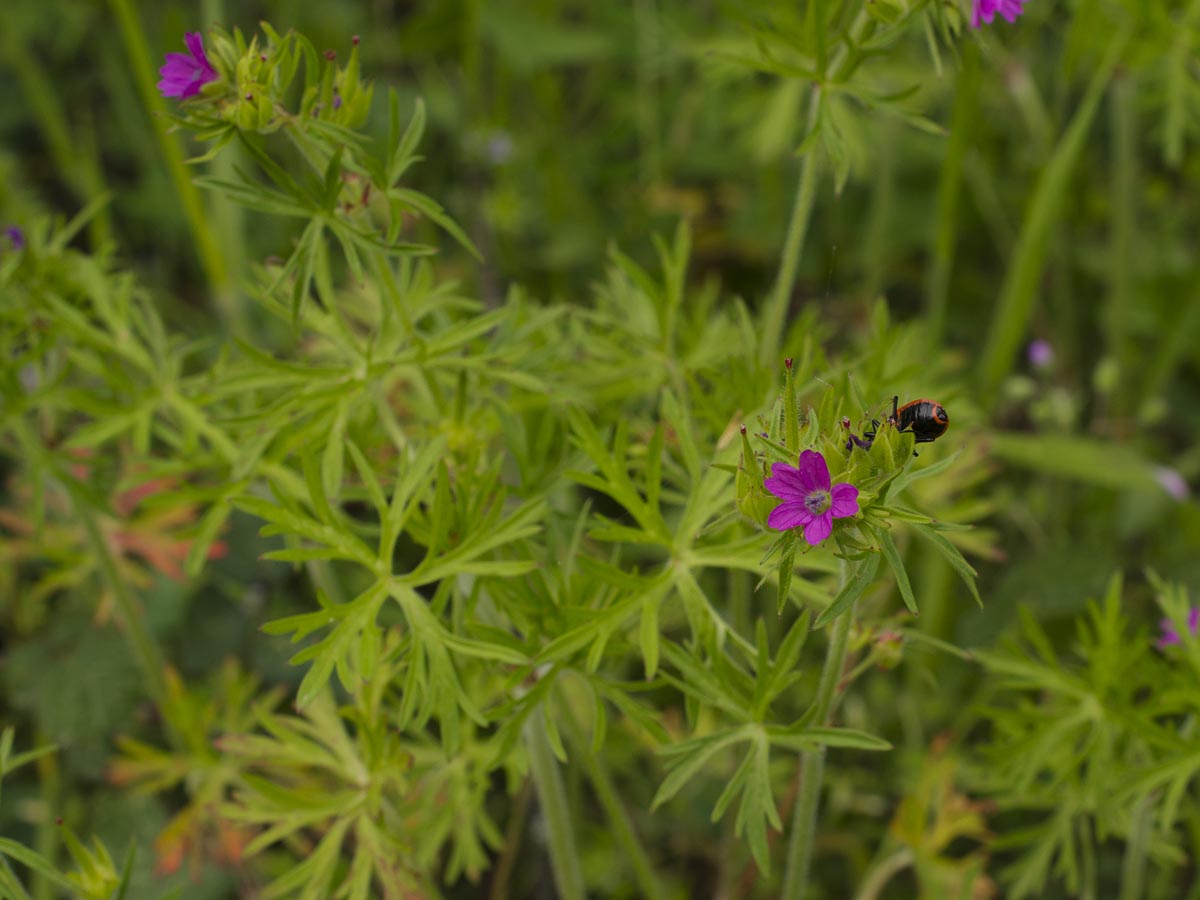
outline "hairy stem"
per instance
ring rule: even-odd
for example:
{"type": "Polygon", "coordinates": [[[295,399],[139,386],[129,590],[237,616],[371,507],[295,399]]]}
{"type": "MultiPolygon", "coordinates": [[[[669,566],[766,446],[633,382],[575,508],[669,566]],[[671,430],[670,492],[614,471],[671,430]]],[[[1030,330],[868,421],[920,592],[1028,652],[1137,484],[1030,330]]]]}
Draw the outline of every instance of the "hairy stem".
{"type": "MultiPolygon", "coordinates": [[[[818,819],[818,810],[823,777],[824,747],[802,754],[800,765],[800,793],[794,808],[789,837],[782,900],[802,900],[806,892],[818,819]]],[[[812,721],[815,725],[824,725],[828,723],[844,665],[854,608],[852,607],[835,620],[830,631],[829,645],[817,690],[812,721]]],[[[839,588],[847,582],[848,567],[842,562],[839,588]]]]}
{"type": "Polygon", "coordinates": [[[610,823],[614,837],[633,871],[639,890],[639,896],[652,900],[663,900],[666,894],[648,856],[637,837],[631,820],[620,798],[607,769],[591,748],[572,712],[568,709],[559,722],[571,746],[572,757],[580,762],[610,823]]]}
{"type": "MultiPolygon", "coordinates": [[[[763,316],[761,353],[760,358],[763,364],[769,366],[775,363],[782,343],[786,317],[795,283],[799,262],[806,238],[819,172],[818,150],[813,146],[805,155],[802,162],[800,176],[782,252],[779,270],[763,316]]],[[[815,86],[811,91],[808,121],[808,131],[815,127],[819,113],[821,98],[820,86],[815,86]]]]}
{"type": "Polygon", "coordinates": [[[535,712],[528,720],[524,728],[525,741],[529,757],[530,769],[544,820],[553,875],[560,900],[585,900],[584,885],[572,828],[572,822],[561,774],[551,749],[544,717],[535,712]]]}

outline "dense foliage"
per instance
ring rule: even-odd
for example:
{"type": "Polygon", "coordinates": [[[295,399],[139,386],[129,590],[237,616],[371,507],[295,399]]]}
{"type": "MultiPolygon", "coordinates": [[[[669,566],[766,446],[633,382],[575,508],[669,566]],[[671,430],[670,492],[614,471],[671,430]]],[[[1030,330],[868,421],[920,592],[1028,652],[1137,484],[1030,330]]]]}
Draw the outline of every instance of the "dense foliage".
{"type": "Polygon", "coordinates": [[[1200,1],[1110,0],[1020,4],[923,0],[585,3],[568,0],[421,0],[403,5],[202,3],[187,20],[152,3],[50,0],[6,8],[0,47],[0,411],[0,898],[483,897],[1175,898],[1200,895],[1198,616],[1200,517],[1187,485],[1199,474],[1200,1]],[[943,403],[951,424],[933,441],[891,419],[894,396],[943,403]]]}

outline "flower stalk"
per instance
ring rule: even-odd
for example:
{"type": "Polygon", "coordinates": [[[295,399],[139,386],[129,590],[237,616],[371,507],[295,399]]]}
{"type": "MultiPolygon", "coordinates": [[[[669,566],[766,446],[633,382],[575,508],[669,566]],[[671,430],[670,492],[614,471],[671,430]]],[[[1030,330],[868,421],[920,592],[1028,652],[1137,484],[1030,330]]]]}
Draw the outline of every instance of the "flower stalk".
{"type": "MultiPolygon", "coordinates": [[[[822,786],[825,748],[821,746],[802,755],[799,769],[800,791],[792,816],[781,900],[802,900],[806,893],[811,866],[814,841],[818,822],[819,801],[822,786]]],[[[845,662],[854,610],[852,606],[847,612],[836,619],[830,631],[829,645],[814,702],[813,724],[824,726],[829,722],[845,662]]],[[[848,565],[843,561],[841,568],[840,587],[844,587],[847,581],[848,565]]]]}
{"type": "Polygon", "coordinates": [[[545,831],[553,874],[559,900],[585,900],[584,884],[572,827],[572,820],[560,771],[551,749],[543,715],[535,712],[524,725],[524,733],[531,773],[545,825],[545,831]]]}

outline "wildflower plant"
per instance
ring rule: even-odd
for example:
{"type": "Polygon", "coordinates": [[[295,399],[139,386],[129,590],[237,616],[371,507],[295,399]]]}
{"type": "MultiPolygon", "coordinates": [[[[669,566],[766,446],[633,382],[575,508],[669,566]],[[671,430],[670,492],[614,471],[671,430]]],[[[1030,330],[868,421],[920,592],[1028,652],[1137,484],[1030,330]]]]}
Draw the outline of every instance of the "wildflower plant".
{"type": "Polygon", "coordinates": [[[856,822],[855,858],[880,849],[863,882],[877,893],[910,864],[929,895],[981,886],[992,852],[1013,863],[1006,882],[1029,896],[1058,876],[1069,886],[1089,883],[1082,837],[1114,837],[1171,859],[1192,824],[1180,810],[1194,777],[1182,689],[1139,709],[1133,671],[1192,666],[1196,643],[1182,598],[1163,599],[1179,645],[1129,641],[1116,599],[1091,613],[1080,661],[1065,662],[1032,630],[1035,653],[957,650],[937,624],[980,598],[971,559],[999,559],[994,519],[1006,509],[988,452],[1020,459],[1020,436],[986,434],[990,415],[928,321],[897,322],[883,299],[844,329],[794,301],[804,236],[819,183],[840,194],[863,170],[864,126],[880,107],[916,133],[941,132],[919,102],[899,97],[876,62],[913,37],[936,69],[971,19],[964,3],[813,4],[752,22],[713,56],[748,82],[765,72],[784,98],[806,97],[799,184],[776,283],[757,311],[702,275],[704,224],[683,222],[645,247],[613,246],[591,291],[552,302],[516,285],[484,302],[453,276],[480,256],[474,237],[425,191],[426,108],[363,78],[358,42],[324,51],[296,32],[190,32],[160,72],[172,128],[195,149],[196,184],[278,240],[243,272],[246,310],[221,333],[194,335],[194,311],[175,310],[107,244],[84,250],[79,236],[103,214],[100,200],[68,222],[39,217],[0,248],[0,443],[7,479],[1,521],[5,624],[24,646],[5,659],[12,703],[92,782],[151,795],[159,816],[148,854],[75,839],[76,820],[53,830],[52,746],[15,753],[12,731],[0,737],[0,775],[24,790],[36,762],[44,798],[21,807],[29,842],[0,838],[0,895],[25,898],[25,880],[99,899],[128,896],[156,870],[155,897],[203,876],[232,893],[240,882],[265,897],[438,896],[442,891],[518,896],[544,889],[577,900],[596,882],[653,899],[690,894],[711,873],[723,894],[801,898],[818,878],[818,832],[856,822]],[[906,711],[933,656],[966,659],[996,677],[984,766],[942,747],[879,829],[844,799],[871,800],[855,779],[908,765],[926,746],[906,711]],[[940,397],[955,424],[933,445],[888,420],[857,441],[895,395],[940,397]],[[991,841],[991,811],[968,788],[1039,829],[991,841]],[[599,870],[585,803],[619,849],[620,871],[599,870]],[[198,636],[219,620],[234,619],[253,641],[222,633],[220,654],[196,659],[198,636]],[[1088,763],[1048,745],[1038,730],[1057,716],[1063,742],[1101,748],[1088,763]],[[86,655],[96,677],[46,670],[45,660],[86,655]],[[720,869],[686,855],[699,843],[720,842],[720,869]],[[1143,814],[1162,790],[1170,796],[1153,827],[1143,814]],[[1043,815],[1064,783],[1072,801],[1043,815]],[[53,713],[94,708],[92,719],[53,713]]]}
{"type": "MultiPolygon", "coordinates": [[[[640,729],[660,748],[664,774],[651,808],[666,805],[715,761],[741,760],[713,811],[716,819],[737,804],[736,826],[764,874],[771,871],[768,828],[780,829],[773,761],[818,757],[823,747],[886,750],[886,740],[830,721],[852,606],[875,582],[883,556],[910,608],[916,604],[891,528],[903,522],[973,574],[931,517],[891,502],[911,483],[948,465],[913,467],[912,437],[884,427],[869,451],[847,450],[841,417],[853,380],[846,369],[831,375],[842,390],[813,379],[828,364],[810,343],[803,362],[789,363],[783,395],[764,419],[765,437],[717,441],[737,420],[691,412],[697,385],[740,367],[753,374],[747,402],[761,389],[752,334],[735,315],[710,313],[713,296],[686,303],[690,236],[685,226],[659,248],[659,275],[616,253],[609,281],[576,324],[515,297],[489,311],[437,280],[425,258],[434,248],[406,236],[414,215],[469,243],[436,203],[408,185],[424,119],[419,104],[406,124],[393,95],[389,136],[378,151],[350,130],[370,102],[352,47],[346,68],[318,54],[298,35],[213,33],[207,51],[190,35],[191,60],[169,60],[162,90],[184,99],[175,122],[209,144],[208,161],[236,142],[257,169],[199,183],[258,213],[307,219],[287,260],[258,268],[255,295],[263,310],[299,337],[291,360],[240,340],[218,351],[174,337],[130,277],[67,246],[88,215],[52,235],[9,283],[41,301],[7,306],[6,327],[23,350],[8,363],[8,439],[25,451],[38,536],[73,517],[83,526],[77,540],[101,565],[72,579],[102,578],[165,722],[163,748],[130,738],[109,775],[158,790],[183,783],[193,802],[159,838],[160,865],[169,871],[216,836],[244,857],[313,847],[267,889],[365,897],[377,889],[433,890],[437,880],[481,877],[502,832],[485,807],[497,770],[518,785],[527,770],[548,816],[563,803],[560,765],[582,759],[598,788],[610,780],[599,758],[611,716],[640,729]],[[265,633],[297,643],[296,716],[239,690],[192,698],[162,664],[117,548],[124,546],[167,574],[200,572],[236,515],[251,515],[276,542],[262,557],[306,571],[315,589],[310,606],[264,624],[265,633]],[[825,458],[840,482],[814,520],[847,514],[857,492],[862,519],[833,535],[834,550],[802,554],[793,530],[773,538],[762,516],[749,523],[735,511],[767,498],[766,464],[825,458]],[[185,527],[177,553],[126,540],[137,503],[102,500],[101,485],[114,497],[133,492],[185,527]],[[831,659],[807,713],[793,697],[810,628],[839,619],[831,659]],[[689,725],[671,729],[628,682],[631,657],[646,687],[678,696],[689,725]],[[743,583],[746,601],[732,618],[715,603],[711,576],[723,572],[743,583]],[[35,427],[26,416],[67,383],[76,400],[35,427]],[[748,602],[766,575],[776,583],[778,610],[754,615],[748,602]],[[291,175],[280,160],[292,150],[307,174],[291,175]],[[732,328],[748,337],[740,348],[719,336],[732,328]],[[630,378],[629,353],[639,353],[640,376],[630,378]],[[770,543],[782,562],[763,568],[770,543]],[[594,501],[571,507],[578,491],[594,501]]],[[[563,893],[578,881],[568,823],[550,845],[563,893]]],[[[648,895],[663,890],[645,852],[630,844],[631,859],[648,895]]],[[[806,470],[813,490],[824,490],[825,473],[806,470]]],[[[60,565],[47,593],[71,570],[60,565]]],[[[891,328],[881,307],[879,339],[891,328]]]]}

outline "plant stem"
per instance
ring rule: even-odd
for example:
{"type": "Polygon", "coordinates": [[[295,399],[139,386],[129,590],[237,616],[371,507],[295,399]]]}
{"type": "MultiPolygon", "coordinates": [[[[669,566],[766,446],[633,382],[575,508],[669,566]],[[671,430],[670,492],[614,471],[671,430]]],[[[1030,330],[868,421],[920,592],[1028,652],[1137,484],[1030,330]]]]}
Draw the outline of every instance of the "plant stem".
{"type": "MultiPolygon", "coordinates": [[[[781,900],[802,900],[806,891],[818,818],[818,810],[823,777],[823,768],[825,747],[802,754],[800,766],[800,792],[794,810],[788,847],[784,881],[781,900]]],[[[854,608],[852,607],[836,619],[831,629],[828,649],[814,701],[814,714],[811,720],[815,725],[824,725],[828,722],[844,665],[854,608]]],[[[848,568],[843,560],[838,589],[846,584],[848,568]]]]}
{"type": "MultiPolygon", "coordinates": [[[[89,123],[80,127],[73,134],[59,94],[54,90],[54,81],[41,63],[41,57],[9,31],[4,40],[3,50],[27,99],[29,109],[54,162],[83,205],[101,198],[107,190],[94,145],[94,138],[89,123]]],[[[112,215],[106,204],[99,207],[87,226],[94,247],[100,247],[112,234],[112,215]]]]}
{"type": "MultiPolygon", "coordinates": [[[[763,314],[760,360],[766,367],[776,364],[785,329],[784,323],[795,284],[799,261],[805,242],[819,172],[818,147],[814,144],[804,156],[777,277],[763,314]]],[[[822,74],[822,84],[814,85],[811,92],[806,136],[811,135],[818,124],[821,106],[823,84],[826,80],[835,85],[846,80],[864,57],[859,49],[864,39],[874,28],[874,22],[864,5],[849,28],[849,39],[840,43],[822,74]]]]}
{"type": "Polygon", "coordinates": [[[1132,382],[1135,373],[1131,358],[1130,319],[1133,297],[1133,253],[1137,207],[1137,115],[1136,110],[1137,88],[1132,74],[1123,73],[1113,78],[1110,96],[1111,108],[1111,144],[1113,149],[1109,251],[1110,269],[1109,290],[1102,321],[1106,335],[1108,355],[1116,362],[1122,378],[1117,382],[1114,399],[1115,411],[1119,416],[1128,412],[1127,382],[1132,382]]]}
{"type": "Polygon", "coordinates": [[[493,871],[491,887],[489,893],[489,900],[508,900],[508,886],[518,855],[532,797],[532,785],[527,779],[516,798],[505,835],[504,848],[493,871]]]}
{"type": "Polygon", "coordinates": [[[1120,900],[1140,900],[1144,895],[1144,884],[1149,835],[1153,806],[1149,798],[1145,798],[1134,808],[1122,866],[1120,900]]]}
{"type": "Polygon", "coordinates": [[[207,214],[198,191],[192,181],[179,143],[168,131],[167,108],[154,83],[154,66],[147,42],[131,0],[108,0],[118,22],[137,89],[147,110],[172,182],[195,240],[197,253],[213,293],[215,305],[228,321],[233,321],[236,309],[236,297],[229,282],[228,271],[219,247],[207,222],[207,214]]]}
{"type": "Polygon", "coordinates": [[[881,896],[883,889],[893,876],[912,864],[914,856],[911,848],[904,846],[882,860],[869,871],[862,884],[856,896],[856,900],[876,900],[881,896]]]}
{"type": "Polygon", "coordinates": [[[525,723],[524,732],[531,772],[545,824],[551,864],[560,900],[585,900],[583,879],[571,824],[571,818],[561,774],[551,749],[543,715],[534,712],[525,723]]]}
{"type": "MultiPolygon", "coordinates": [[[[110,546],[96,518],[95,511],[84,491],[69,472],[62,470],[44,449],[32,430],[20,419],[11,419],[10,424],[26,454],[61,485],[70,499],[77,521],[82,525],[93,554],[112,593],[123,630],[142,673],[148,691],[160,710],[165,706],[168,695],[163,659],[155,640],[147,628],[135,599],[119,572],[110,546]]],[[[177,737],[164,715],[162,725],[171,739],[177,737]]]]}
{"type": "Polygon", "coordinates": [[[633,825],[608,772],[602,761],[594,754],[573,713],[568,709],[558,722],[571,745],[572,756],[581,763],[591,782],[596,795],[608,818],[618,844],[628,860],[639,888],[639,896],[652,900],[663,900],[666,896],[659,879],[634,830],[633,825]]]}
{"type": "Polygon", "coordinates": [[[73,485],[68,482],[67,487],[73,502],[76,517],[83,527],[94,556],[99,563],[102,574],[112,593],[121,624],[143,676],[147,690],[160,709],[164,707],[168,697],[162,656],[145,623],[136,601],[117,568],[111,549],[96,520],[93,509],[76,492],[73,485]]]}
{"type": "Polygon", "coordinates": [[[957,82],[949,136],[938,182],[936,230],[933,241],[925,299],[931,339],[939,340],[945,329],[949,296],[949,286],[959,229],[958,222],[959,199],[962,189],[964,162],[971,145],[978,108],[978,89],[980,78],[979,51],[973,43],[967,43],[963,50],[962,69],[957,82]]]}
{"type": "MultiPolygon", "coordinates": [[[[57,865],[59,832],[53,811],[61,808],[62,785],[59,762],[55,753],[40,758],[36,762],[42,801],[46,813],[38,821],[36,832],[36,851],[53,865],[57,865]]],[[[33,900],[51,900],[58,895],[54,884],[37,872],[31,872],[33,900]]],[[[43,736],[39,734],[39,744],[43,736]]]]}
{"type": "MultiPolygon", "coordinates": [[[[805,155],[802,162],[800,176],[781,257],[780,268],[763,316],[760,360],[764,366],[770,366],[776,363],[783,337],[784,323],[795,284],[799,260],[805,241],[814,198],[819,169],[817,149],[814,145],[805,155]]],[[[811,91],[808,121],[808,132],[815,127],[820,110],[821,88],[815,85],[811,91]]]]}
{"type": "Polygon", "coordinates": [[[1093,835],[1089,819],[1085,816],[1080,818],[1078,839],[1081,853],[1080,900],[1096,900],[1096,865],[1093,835]]]}
{"type": "Polygon", "coordinates": [[[657,81],[657,68],[662,55],[659,38],[659,27],[656,0],[634,0],[633,5],[635,35],[637,95],[636,117],[638,134],[638,151],[640,175],[644,185],[652,184],[660,180],[662,165],[661,143],[658,132],[660,117],[657,81]]]}

